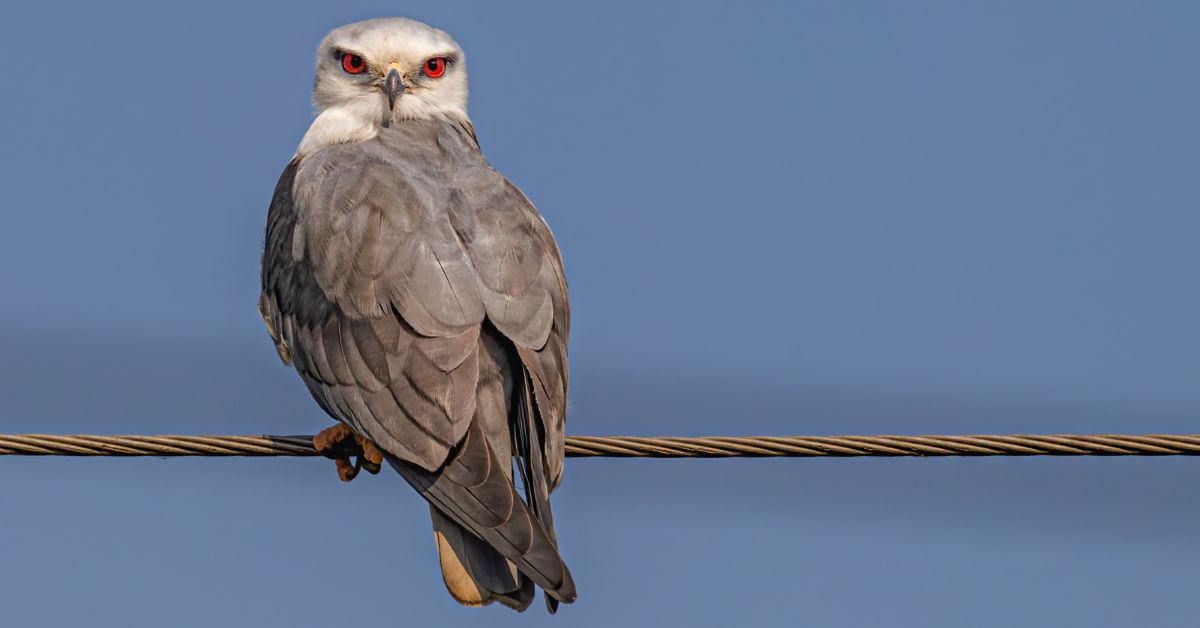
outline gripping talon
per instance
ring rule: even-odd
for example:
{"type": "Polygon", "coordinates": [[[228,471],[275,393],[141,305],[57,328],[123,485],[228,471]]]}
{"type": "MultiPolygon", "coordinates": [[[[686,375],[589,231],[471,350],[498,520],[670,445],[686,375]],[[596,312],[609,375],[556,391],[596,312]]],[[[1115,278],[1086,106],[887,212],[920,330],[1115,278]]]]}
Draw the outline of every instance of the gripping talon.
{"type": "Polygon", "coordinates": [[[357,475],[359,471],[359,465],[355,464],[351,464],[349,458],[336,458],[335,463],[339,477],[344,482],[348,482],[354,479],[357,475]]]}
{"type": "Polygon", "coordinates": [[[314,449],[319,453],[334,460],[339,478],[345,482],[352,481],[363,468],[373,475],[379,473],[383,460],[383,454],[373,442],[356,433],[347,424],[339,423],[317,433],[313,438],[314,449]]]}
{"type": "Polygon", "coordinates": [[[383,458],[382,453],[373,442],[355,433],[355,438],[358,444],[361,449],[361,453],[358,457],[358,461],[361,467],[373,475],[378,474],[382,466],[383,458]]]}

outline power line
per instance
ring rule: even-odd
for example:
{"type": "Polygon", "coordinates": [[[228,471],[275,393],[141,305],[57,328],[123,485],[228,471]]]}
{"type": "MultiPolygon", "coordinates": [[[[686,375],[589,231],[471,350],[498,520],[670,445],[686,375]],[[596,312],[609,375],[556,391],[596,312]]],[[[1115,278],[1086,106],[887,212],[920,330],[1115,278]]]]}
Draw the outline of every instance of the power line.
{"type": "MultiPolygon", "coordinates": [[[[1014,434],[1010,435],[750,436],[670,437],[601,436],[567,436],[566,447],[567,457],[671,458],[789,457],[864,457],[1025,456],[1040,455],[1063,456],[1135,456],[1200,455],[1200,435],[1147,434],[1047,435],[1014,434]]],[[[186,456],[319,456],[312,445],[312,436],[282,436],[90,435],[0,434],[0,455],[63,456],[144,456],[163,457],[186,456]]]]}

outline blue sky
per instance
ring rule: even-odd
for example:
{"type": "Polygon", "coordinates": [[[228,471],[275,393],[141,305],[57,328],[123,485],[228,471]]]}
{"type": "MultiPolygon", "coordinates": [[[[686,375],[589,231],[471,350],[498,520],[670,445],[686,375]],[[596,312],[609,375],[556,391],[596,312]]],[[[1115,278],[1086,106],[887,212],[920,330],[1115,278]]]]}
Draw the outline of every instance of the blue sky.
{"type": "MultiPolygon", "coordinates": [[[[975,432],[1196,432],[1200,411],[1199,250],[1200,85],[1194,79],[1200,9],[1183,2],[654,3],[349,3],[10,3],[0,8],[0,53],[9,61],[0,112],[0,273],[4,294],[0,316],[0,433],[308,433],[328,425],[293,373],[279,364],[255,311],[263,223],[271,189],[313,115],[308,99],[315,45],[329,28],[360,19],[402,13],[448,30],[467,49],[472,113],[484,151],[545,213],[564,251],[574,310],[570,431],[581,434],[791,434],[975,432]]],[[[781,622],[837,626],[1177,625],[1189,616],[1198,563],[1195,461],[1181,459],[570,461],[555,505],[563,551],[577,578],[581,600],[557,615],[457,608],[441,590],[425,506],[399,479],[385,474],[342,486],[330,465],[310,460],[134,460],[1,458],[0,602],[13,626],[213,626],[371,624],[607,625],[687,622],[696,626],[781,622]]]]}

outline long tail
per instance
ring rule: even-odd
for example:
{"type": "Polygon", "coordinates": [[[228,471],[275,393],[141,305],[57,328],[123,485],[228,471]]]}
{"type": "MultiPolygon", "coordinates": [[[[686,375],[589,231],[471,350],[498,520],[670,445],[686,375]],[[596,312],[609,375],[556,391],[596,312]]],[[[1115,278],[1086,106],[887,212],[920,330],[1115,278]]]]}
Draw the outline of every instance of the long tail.
{"type": "Polygon", "coordinates": [[[462,604],[470,606],[481,606],[497,601],[520,612],[528,608],[535,596],[534,582],[517,570],[515,566],[488,544],[472,534],[440,512],[435,506],[431,505],[430,510],[441,569],[446,588],[455,600],[462,604]]]}
{"type": "Polygon", "coordinates": [[[532,598],[531,587],[522,582],[524,576],[545,590],[554,601],[569,603],[576,598],[575,586],[569,571],[559,555],[552,535],[543,525],[542,520],[522,499],[486,438],[477,419],[473,419],[466,435],[440,470],[430,472],[392,457],[388,458],[393,467],[430,502],[435,510],[434,519],[444,573],[448,562],[452,570],[446,575],[447,585],[456,598],[465,603],[484,604],[493,598],[520,610],[527,607],[532,598]],[[514,574],[499,562],[499,556],[512,564],[519,573],[514,574]],[[460,573],[467,576],[471,584],[458,582],[460,573]]]}

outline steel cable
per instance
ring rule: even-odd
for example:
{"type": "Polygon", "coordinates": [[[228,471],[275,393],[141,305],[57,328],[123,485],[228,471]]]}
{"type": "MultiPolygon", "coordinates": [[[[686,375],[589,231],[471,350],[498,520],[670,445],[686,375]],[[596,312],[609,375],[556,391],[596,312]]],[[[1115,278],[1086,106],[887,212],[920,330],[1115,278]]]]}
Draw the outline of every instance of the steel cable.
{"type": "MultiPolygon", "coordinates": [[[[1200,435],[1152,434],[1042,435],[1018,434],[1010,435],[753,436],[663,437],[607,436],[567,436],[566,456],[576,457],[671,458],[786,457],[856,457],[1033,456],[1133,456],[1200,455],[1200,435]]],[[[16,434],[0,436],[0,455],[59,456],[144,456],[163,457],[186,456],[320,456],[313,446],[311,436],[297,436],[73,435],[16,434]]]]}

